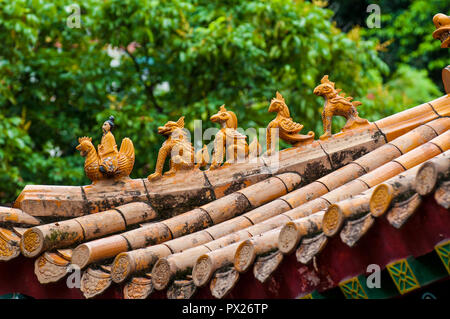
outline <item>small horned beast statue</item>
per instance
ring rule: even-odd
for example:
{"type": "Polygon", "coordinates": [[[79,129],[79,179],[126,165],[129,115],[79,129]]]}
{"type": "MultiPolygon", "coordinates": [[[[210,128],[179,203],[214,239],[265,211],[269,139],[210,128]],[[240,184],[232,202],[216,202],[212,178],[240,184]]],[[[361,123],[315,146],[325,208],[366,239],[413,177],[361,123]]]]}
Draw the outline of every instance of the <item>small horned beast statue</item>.
{"type": "Polygon", "coordinates": [[[154,173],[147,177],[149,181],[158,179],[162,177],[163,166],[167,156],[171,155],[170,164],[170,170],[164,173],[164,176],[172,176],[181,170],[194,169],[194,149],[188,138],[184,129],[184,117],[181,117],[177,122],[169,121],[163,126],[158,128],[158,133],[168,138],[165,141],[159,151],[156,165],[154,173]]]}
{"type": "Polygon", "coordinates": [[[345,97],[344,93],[339,94],[341,90],[339,89],[335,89],[335,83],[330,81],[327,74],[321,80],[321,84],[316,87],[313,92],[316,95],[324,97],[325,101],[322,117],[324,133],[320,138],[322,140],[326,139],[332,135],[331,129],[332,119],[333,116],[340,116],[344,117],[348,120],[342,129],[343,131],[355,128],[361,125],[365,125],[369,124],[368,120],[359,117],[356,107],[362,104],[360,101],[353,101],[353,96],[345,97]]]}

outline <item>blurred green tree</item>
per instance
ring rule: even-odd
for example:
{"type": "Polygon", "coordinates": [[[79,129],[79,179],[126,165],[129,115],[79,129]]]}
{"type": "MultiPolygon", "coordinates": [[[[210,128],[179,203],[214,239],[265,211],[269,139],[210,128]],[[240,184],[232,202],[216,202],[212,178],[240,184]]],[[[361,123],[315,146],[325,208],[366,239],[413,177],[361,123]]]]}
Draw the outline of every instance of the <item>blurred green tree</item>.
{"type": "Polygon", "coordinates": [[[379,58],[375,41],[361,39],[359,32],[344,33],[332,23],[333,12],[304,1],[280,0],[222,1],[190,0],[136,0],[84,1],[81,7],[81,28],[69,28],[66,22],[72,12],[66,7],[73,2],[69,0],[24,0],[8,1],[0,0],[0,105],[0,202],[11,202],[25,184],[62,184],[77,185],[89,183],[83,173],[83,159],[76,153],[77,137],[89,134],[97,144],[101,136],[101,123],[111,114],[117,118],[116,141],[128,135],[135,143],[136,161],[132,177],[143,177],[151,173],[163,138],[157,135],[157,127],[182,115],[186,115],[186,127],[192,131],[194,119],[203,119],[203,128],[214,126],[208,119],[224,103],[238,115],[240,128],[265,127],[274,116],[266,110],[277,89],[283,94],[295,120],[305,125],[304,131],[313,130],[318,134],[322,132],[320,116],[323,101],[311,93],[323,74],[329,74],[339,87],[364,103],[359,109],[362,116],[374,120],[439,96],[439,92],[421,71],[405,68],[397,72],[396,82],[382,86],[382,76],[389,72],[387,65],[379,58]],[[405,97],[404,85],[411,85],[410,76],[425,84],[423,90],[405,97]]]}
{"type": "Polygon", "coordinates": [[[380,0],[376,1],[366,0],[330,0],[327,7],[335,12],[333,19],[339,28],[346,32],[357,26],[362,27],[362,37],[379,41],[380,56],[388,65],[392,72],[385,75],[385,81],[397,76],[397,69],[405,64],[420,70],[426,70],[432,80],[443,90],[441,79],[441,71],[449,62],[448,51],[440,48],[440,41],[433,39],[432,34],[435,28],[432,22],[432,17],[439,12],[450,14],[449,0],[380,0]],[[366,13],[368,5],[374,3],[379,5],[381,13],[381,28],[367,28],[366,20],[370,13],[366,13]]]}

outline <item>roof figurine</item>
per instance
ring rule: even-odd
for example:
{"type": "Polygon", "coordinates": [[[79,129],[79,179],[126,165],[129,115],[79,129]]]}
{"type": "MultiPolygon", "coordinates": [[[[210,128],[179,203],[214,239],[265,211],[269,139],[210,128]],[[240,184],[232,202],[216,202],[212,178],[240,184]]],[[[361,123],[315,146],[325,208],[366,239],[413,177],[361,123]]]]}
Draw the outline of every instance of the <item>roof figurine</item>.
{"type": "Polygon", "coordinates": [[[115,139],[112,133],[111,133],[115,126],[114,121],[114,117],[110,115],[109,119],[104,122],[102,126],[103,135],[101,141],[101,143],[98,147],[98,155],[101,161],[99,169],[101,173],[108,175],[112,175],[115,171],[118,165],[117,157],[118,153],[117,146],[115,139]]]}
{"type": "Polygon", "coordinates": [[[262,148],[256,137],[254,137],[254,138],[250,144],[249,147],[249,158],[256,158],[260,156],[262,152],[262,148]]]}
{"type": "MultiPolygon", "coordinates": [[[[436,28],[436,29],[433,33],[433,37],[442,41],[441,48],[450,48],[450,17],[444,14],[440,13],[433,16],[433,22],[436,28]]],[[[450,94],[450,65],[442,69],[442,78],[446,94],[450,94]]]]}
{"type": "Polygon", "coordinates": [[[246,141],[246,136],[238,132],[237,129],[238,122],[235,113],[226,109],[224,104],[220,108],[219,112],[211,116],[210,121],[218,123],[221,125],[220,131],[216,134],[214,142],[214,151],[213,160],[209,169],[216,169],[223,161],[224,152],[226,155],[226,164],[232,163],[239,159],[243,159],[248,157],[248,145],[246,141]]]}
{"type": "Polygon", "coordinates": [[[279,129],[279,137],[286,142],[295,146],[299,146],[313,141],[315,133],[311,131],[306,135],[299,134],[304,125],[294,122],[290,116],[289,108],[288,108],[282,95],[277,90],[276,97],[272,99],[268,111],[277,113],[276,118],[270,122],[267,128],[267,154],[271,155],[274,145],[273,141],[274,129],[279,129]]]}
{"type": "Polygon", "coordinates": [[[195,160],[196,166],[197,168],[202,167],[204,167],[208,165],[210,161],[210,158],[207,146],[203,144],[203,148],[197,151],[195,155],[195,160]]]}
{"type": "Polygon", "coordinates": [[[437,13],[433,18],[433,22],[436,28],[436,29],[433,33],[433,38],[438,39],[441,41],[441,48],[450,48],[450,17],[444,14],[440,13],[437,13]]]}
{"type": "Polygon", "coordinates": [[[109,178],[117,178],[128,177],[133,169],[135,157],[133,142],[128,138],[123,138],[120,150],[118,151],[114,136],[111,132],[115,126],[114,121],[114,117],[110,115],[109,119],[104,122],[102,127],[103,133],[100,146],[98,144],[98,152],[96,151],[94,146],[90,137],[82,137],[78,139],[79,144],[76,148],[85,159],[84,169],[87,177],[93,182],[109,178]]]}
{"type": "Polygon", "coordinates": [[[170,170],[163,174],[166,176],[173,176],[177,171],[193,169],[194,167],[194,149],[191,143],[188,139],[184,130],[184,115],[178,119],[178,122],[169,121],[163,126],[158,128],[158,134],[165,136],[167,138],[160,148],[154,173],[147,177],[149,181],[158,179],[162,177],[162,172],[165,160],[170,153],[171,158],[170,163],[170,170]]]}
{"type": "Polygon", "coordinates": [[[322,117],[324,133],[320,138],[322,140],[326,139],[332,135],[331,129],[332,117],[337,115],[345,117],[347,121],[345,125],[342,129],[343,131],[352,129],[357,127],[360,125],[364,125],[369,124],[368,120],[360,118],[356,109],[356,107],[362,104],[360,101],[352,101],[354,97],[345,97],[345,93],[340,93],[341,89],[335,89],[335,83],[330,81],[327,74],[321,80],[321,84],[316,87],[313,92],[316,95],[324,97],[325,100],[324,109],[322,113],[322,117]]]}

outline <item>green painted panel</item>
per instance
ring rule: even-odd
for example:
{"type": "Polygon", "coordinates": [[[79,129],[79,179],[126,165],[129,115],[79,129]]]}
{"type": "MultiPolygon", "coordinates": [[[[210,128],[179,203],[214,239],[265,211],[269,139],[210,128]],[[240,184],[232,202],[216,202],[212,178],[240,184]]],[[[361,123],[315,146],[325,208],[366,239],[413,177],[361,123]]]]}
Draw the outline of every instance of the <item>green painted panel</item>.
{"type": "Polygon", "coordinates": [[[441,261],[448,273],[449,275],[450,273],[450,240],[449,240],[435,246],[435,250],[439,257],[441,261]]]}
{"type": "Polygon", "coordinates": [[[1,294],[0,299],[27,299],[27,297],[19,293],[11,293],[9,294],[2,295],[1,294]]]}

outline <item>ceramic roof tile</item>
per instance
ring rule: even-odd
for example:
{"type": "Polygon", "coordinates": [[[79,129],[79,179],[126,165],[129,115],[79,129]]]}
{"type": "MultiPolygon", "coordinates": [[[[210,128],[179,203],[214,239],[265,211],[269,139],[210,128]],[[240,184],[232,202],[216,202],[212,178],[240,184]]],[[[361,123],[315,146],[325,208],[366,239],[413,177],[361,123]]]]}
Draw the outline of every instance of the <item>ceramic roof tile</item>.
{"type": "MultiPolygon", "coordinates": [[[[178,271],[184,272],[186,268],[181,268],[175,269],[163,263],[159,265],[155,265],[154,269],[153,278],[160,276],[165,279],[160,279],[160,284],[159,288],[161,289],[166,287],[170,281],[170,277],[175,276],[178,271]],[[164,268],[172,269],[170,270],[171,275],[168,278],[166,273],[162,270],[164,268]]],[[[191,267],[192,261],[193,260],[198,257],[202,250],[197,248],[192,248],[194,249],[189,249],[184,252],[177,254],[177,258],[184,261],[184,267],[191,267]]],[[[228,247],[229,248],[224,248],[220,251],[227,251],[233,248],[228,247]]],[[[256,226],[257,225],[250,227],[250,229],[256,226]]],[[[395,174],[390,174],[395,176],[397,174],[393,173],[395,174]]],[[[356,190],[355,193],[359,193],[356,190]]],[[[368,208],[368,202],[367,205],[368,208]]],[[[220,257],[220,252],[219,255],[220,257]]]]}
{"type": "Polygon", "coordinates": [[[210,282],[211,295],[222,299],[238,283],[240,274],[253,265],[254,277],[264,283],[283,261],[283,256],[295,251],[299,262],[308,263],[323,250],[329,239],[339,233],[342,241],[352,247],[380,218],[369,213],[377,185],[387,185],[391,200],[387,205],[386,218],[394,227],[401,227],[421,203],[421,198],[413,189],[420,163],[428,161],[421,169],[425,173],[423,189],[430,188],[444,205],[448,205],[448,162],[438,161],[445,156],[450,145],[450,119],[438,117],[449,115],[450,99],[446,96],[370,124],[336,134],[329,138],[280,151],[277,163],[274,156],[257,158],[258,163],[232,165],[209,171],[184,172],[162,181],[149,182],[145,179],[136,179],[116,186],[108,182],[82,187],[27,186],[16,201],[14,209],[0,208],[0,225],[11,227],[4,222],[11,216],[18,216],[22,226],[31,228],[18,234],[4,228],[0,230],[1,257],[8,260],[17,256],[19,243],[27,257],[40,255],[35,262],[35,272],[41,284],[62,279],[70,263],[84,267],[81,290],[87,299],[103,293],[111,284],[124,282],[124,298],[146,298],[155,290],[167,289],[168,298],[191,298],[198,288],[210,282]],[[332,216],[336,210],[337,222],[331,222],[323,216],[332,216]],[[42,245],[34,248],[39,238],[42,245]],[[40,199],[53,204],[43,205],[40,199]],[[36,216],[43,218],[43,226],[36,216]],[[8,249],[14,252],[8,256],[8,249]]]}
{"type": "Polygon", "coordinates": [[[28,226],[35,226],[41,224],[40,220],[20,210],[8,207],[1,207],[0,205],[0,223],[5,224],[13,224],[16,226],[21,226],[19,225],[28,226]]]}
{"type": "Polygon", "coordinates": [[[139,277],[135,277],[127,283],[124,287],[123,291],[124,295],[124,299],[146,299],[153,291],[153,286],[150,274],[147,276],[139,277]]]}
{"type": "Polygon", "coordinates": [[[59,281],[61,279],[67,275],[68,266],[71,262],[66,259],[55,253],[50,252],[46,252],[35,260],[35,273],[38,279],[41,284],[45,284],[59,281]]]}
{"type": "Polygon", "coordinates": [[[387,141],[391,141],[412,129],[439,117],[450,116],[449,111],[450,97],[446,95],[442,97],[427,103],[422,104],[413,108],[397,113],[395,117],[388,117],[374,122],[377,126],[386,137],[387,141]],[[439,112],[435,111],[438,107],[439,112]]]}
{"type": "MultiPolygon", "coordinates": [[[[346,243],[353,245],[358,238],[351,236],[354,232],[353,227],[359,227],[359,234],[364,234],[373,223],[373,218],[364,216],[363,221],[358,223],[357,226],[350,225],[349,230],[345,229],[341,232],[341,236],[346,243]]],[[[362,216],[361,215],[368,211],[372,188],[371,192],[367,191],[365,195],[358,196],[351,200],[352,204],[350,207],[355,206],[356,208],[350,212],[348,217],[362,216]]],[[[232,254],[232,252],[237,244],[220,249],[206,254],[212,258],[216,258],[221,261],[210,261],[217,266],[223,267],[232,254]]],[[[321,216],[323,213],[317,213],[301,219],[299,220],[305,220],[304,226],[305,224],[309,227],[314,224],[309,219],[316,217],[320,224],[316,227],[311,229],[312,233],[317,233],[321,227],[321,216]]],[[[277,238],[276,234],[280,231],[276,230],[272,230],[269,237],[277,238]]],[[[324,240],[323,235],[322,238],[317,239],[318,242],[323,246],[324,240]]],[[[320,248],[313,247],[313,252],[319,252],[320,248]]],[[[270,247],[270,245],[266,241],[264,245],[270,247]]],[[[305,254],[305,249],[298,254],[305,254]]],[[[207,277],[212,276],[209,273],[207,277]]],[[[415,170],[411,170],[411,172],[415,172],[415,170]]],[[[211,268],[215,270],[213,265],[211,268]]],[[[202,275],[199,276],[203,279],[202,275]]],[[[264,235],[260,236],[264,238],[264,235]]],[[[314,246],[317,246],[316,242],[314,246]]],[[[266,248],[270,250],[272,248],[266,248]]],[[[263,252],[267,254],[267,251],[263,252]]],[[[268,234],[268,232],[263,234],[268,234]]],[[[199,258],[198,262],[200,262],[199,258]]]]}
{"type": "Polygon", "coordinates": [[[15,258],[20,255],[20,251],[19,247],[20,237],[12,231],[4,228],[0,228],[0,261],[7,261],[15,258]]]}
{"type": "Polygon", "coordinates": [[[438,204],[445,208],[445,209],[449,209],[450,207],[450,194],[449,196],[450,190],[450,182],[446,181],[436,188],[436,190],[434,194],[434,198],[438,204]]]}
{"type": "Polygon", "coordinates": [[[101,237],[121,231],[125,231],[128,226],[142,222],[152,220],[156,218],[157,214],[148,204],[141,202],[136,202],[119,206],[114,209],[63,221],[37,226],[30,229],[24,234],[24,239],[22,249],[24,255],[31,257],[37,256],[44,251],[52,249],[65,247],[85,241],[101,237]]]}

